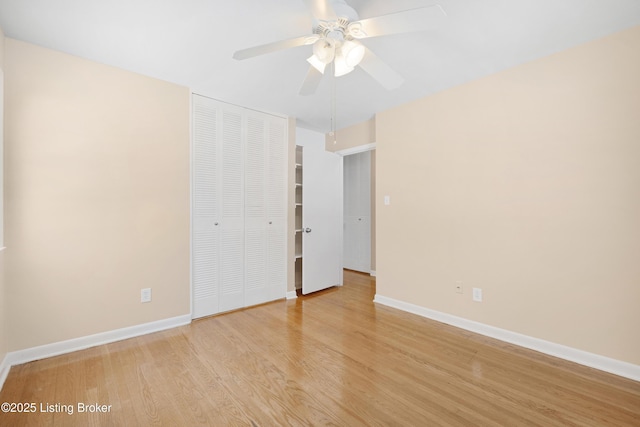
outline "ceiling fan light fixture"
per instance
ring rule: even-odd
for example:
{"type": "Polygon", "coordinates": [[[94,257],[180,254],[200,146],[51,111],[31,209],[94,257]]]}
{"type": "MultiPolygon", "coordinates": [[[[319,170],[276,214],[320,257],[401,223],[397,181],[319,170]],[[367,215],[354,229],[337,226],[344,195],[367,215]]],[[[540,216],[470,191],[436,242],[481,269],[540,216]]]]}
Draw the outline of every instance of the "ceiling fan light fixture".
{"type": "Polygon", "coordinates": [[[340,77],[349,73],[354,70],[354,67],[348,65],[346,61],[344,56],[339,52],[336,56],[334,60],[334,66],[335,70],[334,73],[336,77],[340,77]]]}
{"type": "Polygon", "coordinates": [[[326,65],[332,62],[335,56],[336,49],[334,40],[329,38],[322,38],[313,43],[313,52],[315,57],[320,61],[326,65]]]}
{"type": "Polygon", "coordinates": [[[358,65],[362,60],[365,54],[365,48],[362,44],[353,41],[347,40],[342,44],[341,49],[341,54],[344,58],[345,62],[347,66],[352,68],[358,65]]]}
{"type": "Polygon", "coordinates": [[[308,58],[307,57],[307,61],[310,64],[321,73],[324,74],[325,68],[326,68],[326,64],[317,58],[315,54],[308,58]]]}

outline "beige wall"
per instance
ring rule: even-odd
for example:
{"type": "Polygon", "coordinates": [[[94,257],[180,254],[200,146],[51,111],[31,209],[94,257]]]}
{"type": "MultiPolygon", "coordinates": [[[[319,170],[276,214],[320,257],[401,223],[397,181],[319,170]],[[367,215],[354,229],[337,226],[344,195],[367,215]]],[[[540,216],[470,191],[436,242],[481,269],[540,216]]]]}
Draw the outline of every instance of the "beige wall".
{"type": "MultiPolygon", "coordinates": [[[[5,254],[5,250],[0,250],[0,365],[8,352],[8,338],[7,334],[8,332],[7,323],[8,319],[7,312],[7,308],[5,293],[6,295],[5,287],[6,287],[4,278],[5,274],[5,261],[4,263],[5,254]]],[[[0,368],[0,370],[0,376],[2,373],[0,368]]]]}
{"type": "Polygon", "coordinates": [[[379,114],[376,119],[377,163],[377,292],[381,295],[634,364],[640,364],[640,182],[640,26],[494,75],[379,114]],[[471,287],[483,288],[484,303],[472,302],[471,287]],[[464,294],[454,293],[455,281],[463,280],[464,294]],[[391,206],[382,205],[383,195],[391,195],[391,206]]]}
{"type": "MultiPolygon", "coordinates": [[[[6,356],[8,346],[7,331],[6,325],[8,320],[7,313],[7,305],[5,301],[6,287],[4,278],[5,274],[4,265],[4,260],[5,252],[1,248],[0,251],[0,365],[6,356]]],[[[0,79],[3,79],[4,59],[4,44],[5,36],[0,26],[0,79]]],[[[3,125],[0,125],[0,152],[2,154],[3,140],[3,125]]],[[[0,153],[0,173],[3,174],[3,157],[0,153]]],[[[3,108],[0,108],[0,124],[3,124],[3,108]]],[[[0,218],[2,218],[3,200],[0,200],[0,218]]],[[[0,187],[3,185],[3,176],[0,174],[0,187]]],[[[2,240],[0,237],[0,248],[4,247],[2,240]]],[[[3,97],[0,97],[0,103],[3,103],[3,97]]],[[[3,234],[3,230],[0,230],[0,236],[3,234]]],[[[0,191],[0,197],[2,197],[2,191],[0,191]]],[[[0,227],[4,226],[0,221],[0,227]]],[[[0,81],[1,86],[4,81],[0,81]]],[[[2,375],[1,370],[0,375],[2,375]]]]}
{"type": "Polygon", "coordinates": [[[5,127],[6,184],[5,193],[7,300],[11,302],[9,308],[9,350],[13,351],[190,313],[189,256],[189,89],[11,39],[6,39],[5,50],[6,106],[5,127]],[[153,303],[140,304],[140,288],[152,287],[153,303]]]}
{"type": "Polygon", "coordinates": [[[375,118],[371,119],[336,131],[336,136],[335,138],[329,133],[325,135],[325,147],[327,151],[333,152],[368,144],[376,142],[376,135],[375,118]]]}

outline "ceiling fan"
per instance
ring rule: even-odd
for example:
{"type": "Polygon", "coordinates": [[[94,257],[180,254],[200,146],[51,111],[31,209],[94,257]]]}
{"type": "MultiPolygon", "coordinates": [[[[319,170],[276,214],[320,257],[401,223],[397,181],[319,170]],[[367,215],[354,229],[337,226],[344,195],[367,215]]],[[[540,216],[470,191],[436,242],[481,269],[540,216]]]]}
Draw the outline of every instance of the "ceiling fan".
{"type": "Polygon", "coordinates": [[[356,11],[343,0],[304,0],[310,9],[314,19],[313,34],[265,44],[237,51],[233,55],[233,59],[242,60],[277,51],[311,44],[313,53],[307,60],[310,64],[309,70],[299,92],[302,95],[311,95],[315,92],[327,68],[337,77],[352,72],[357,65],[387,89],[392,90],[403,84],[403,78],[392,68],[374,54],[359,41],[363,39],[394,34],[422,31],[431,28],[446,15],[440,5],[417,8],[360,20],[356,11]]]}

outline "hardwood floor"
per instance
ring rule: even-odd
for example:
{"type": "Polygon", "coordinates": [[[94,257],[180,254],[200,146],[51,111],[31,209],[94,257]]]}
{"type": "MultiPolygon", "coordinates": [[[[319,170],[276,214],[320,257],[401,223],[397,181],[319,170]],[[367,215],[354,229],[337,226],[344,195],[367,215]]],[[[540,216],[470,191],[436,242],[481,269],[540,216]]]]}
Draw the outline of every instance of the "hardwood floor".
{"type": "Polygon", "coordinates": [[[345,286],[289,301],[281,301],[196,321],[187,326],[13,367],[0,394],[0,402],[36,403],[37,413],[0,413],[0,426],[88,426],[206,425],[271,426],[281,425],[480,426],[640,426],[640,383],[540,354],[373,303],[376,282],[367,275],[346,271],[345,286]],[[78,412],[78,403],[111,405],[107,413],[78,412]]]}

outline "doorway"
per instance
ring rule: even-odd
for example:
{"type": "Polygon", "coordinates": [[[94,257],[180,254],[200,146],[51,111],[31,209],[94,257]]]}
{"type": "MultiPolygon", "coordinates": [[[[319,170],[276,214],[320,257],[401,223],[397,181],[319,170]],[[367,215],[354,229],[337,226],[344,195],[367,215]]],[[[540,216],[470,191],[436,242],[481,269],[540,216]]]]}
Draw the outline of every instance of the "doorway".
{"type": "Polygon", "coordinates": [[[343,239],[344,268],[369,274],[375,275],[375,207],[373,202],[375,198],[375,150],[368,150],[344,156],[343,196],[344,240],[343,239]]]}

